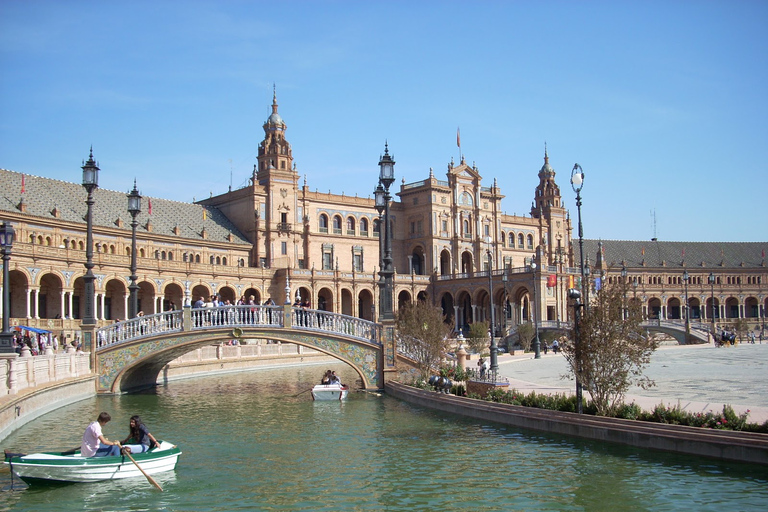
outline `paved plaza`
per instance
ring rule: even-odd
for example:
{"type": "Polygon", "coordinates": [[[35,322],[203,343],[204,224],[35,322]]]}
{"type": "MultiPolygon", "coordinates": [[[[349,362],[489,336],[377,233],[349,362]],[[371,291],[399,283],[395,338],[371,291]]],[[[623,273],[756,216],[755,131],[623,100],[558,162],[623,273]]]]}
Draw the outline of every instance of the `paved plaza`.
{"type": "MultiPolygon", "coordinates": [[[[646,390],[636,387],[630,389],[626,398],[627,403],[634,401],[644,409],[651,409],[659,403],[675,406],[679,404],[685,411],[698,412],[710,410],[721,411],[724,404],[730,404],[738,414],[749,410],[748,422],[762,423],[768,420],[768,342],[761,344],[742,344],[731,347],[716,348],[712,345],[663,345],[653,355],[645,374],[657,384],[646,390]]],[[[560,378],[568,373],[567,362],[561,354],[554,355],[551,351],[537,360],[529,353],[523,354],[518,350],[514,356],[507,354],[499,356],[499,373],[510,380],[510,387],[525,392],[573,392],[575,387],[574,380],[560,378]]],[[[467,363],[471,366],[478,362],[474,359],[467,363]]]]}

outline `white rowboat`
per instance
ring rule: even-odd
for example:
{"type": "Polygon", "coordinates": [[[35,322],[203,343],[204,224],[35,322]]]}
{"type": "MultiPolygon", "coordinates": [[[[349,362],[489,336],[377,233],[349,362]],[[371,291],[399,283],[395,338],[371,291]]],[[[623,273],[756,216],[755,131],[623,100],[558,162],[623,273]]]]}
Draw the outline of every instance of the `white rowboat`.
{"type": "Polygon", "coordinates": [[[35,453],[26,455],[6,453],[4,464],[9,465],[13,474],[29,484],[42,481],[75,482],[92,482],[145,476],[141,471],[149,475],[173,470],[182,452],[175,445],[162,440],[159,446],[148,452],[132,454],[136,465],[127,456],[83,457],[79,451],[35,453]]]}
{"type": "Polygon", "coordinates": [[[346,399],[349,390],[348,386],[337,384],[324,385],[315,385],[312,389],[312,399],[318,401],[338,401],[346,399]]]}

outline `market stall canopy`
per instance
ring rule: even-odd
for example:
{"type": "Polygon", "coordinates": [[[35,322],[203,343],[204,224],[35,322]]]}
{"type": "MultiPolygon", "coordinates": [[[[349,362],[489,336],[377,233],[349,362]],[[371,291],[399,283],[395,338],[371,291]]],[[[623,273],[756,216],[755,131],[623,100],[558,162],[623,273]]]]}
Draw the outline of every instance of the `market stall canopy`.
{"type": "Polygon", "coordinates": [[[14,329],[19,330],[25,330],[33,332],[40,334],[46,334],[52,332],[50,331],[41,329],[27,326],[14,326],[14,329]]]}

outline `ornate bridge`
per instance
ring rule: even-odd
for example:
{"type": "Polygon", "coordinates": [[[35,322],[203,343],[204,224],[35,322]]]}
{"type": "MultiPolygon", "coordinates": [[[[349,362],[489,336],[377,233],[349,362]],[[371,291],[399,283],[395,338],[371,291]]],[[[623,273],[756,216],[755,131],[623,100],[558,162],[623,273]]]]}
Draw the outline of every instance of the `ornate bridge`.
{"type": "MultiPolygon", "coordinates": [[[[689,327],[687,331],[684,320],[668,320],[648,319],[639,325],[648,332],[660,332],[673,337],[681,344],[708,343],[709,339],[708,334],[710,330],[708,325],[699,322],[689,323],[689,327]]],[[[549,331],[559,332],[565,334],[573,328],[572,322],[558,321],[541,321],[538,326],[540,332],[549,331]]],[[[517,326],[513,326],[510,330],[507,338],[516,336],[517,332],[517,326]]]]}
{"type": "Polygon", "coordinates": [[[394,331],[379,324],[354,317],[322,311],[294,308],[290,305],[280,306],[254,306],[246,305],[196,309],[187,307],[182,310],[139,317],[95,330],[96,345],[94,367],[98,376],[97,389],[99,393],[112,393],[153,386],[164,366],[178,357],[199,347],[233,339],[252,338],[275,340],[310,347],[333,356],[354,368],[360,376],[364,387],[384,387],[384,370],[395,370],[394,331]]]}

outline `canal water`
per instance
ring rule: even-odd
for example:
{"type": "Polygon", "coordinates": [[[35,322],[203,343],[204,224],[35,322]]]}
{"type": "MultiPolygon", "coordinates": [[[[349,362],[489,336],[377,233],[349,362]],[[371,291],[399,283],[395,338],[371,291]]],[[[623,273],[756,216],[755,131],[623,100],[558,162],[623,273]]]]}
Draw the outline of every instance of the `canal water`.
{"type": "MultiPolygon", "coordinates": [[[[312,402],[307,390],[318,380],[326,365],[230,374],[176,381],[146,393],[92,398],[57,410],[32,422],[3,441],[3,448],[26,452],[77,447],[84,429],[103,409],[113,416],[103,431],[109,439],[125,438],[130,415],[140,414],[155,436],[176,443],[184,451],[174,472],[155,476],[165,491],[160,493],[143,478],[90,484],[27,487],[15,480],[13,490],[7,466],[0,471],[0,510],[31,511],[441,511],[581,511],[764,510],[768,499],[768,470],[762,466],[722,463],[708,459],[651,452],[516,429],[496,424],[460,418],[416,407],[392,398],[368,392],[351,393],[348,402],[312,402]]],[[[336,363],[344,381],[354,384],[355,374],[336,363]]]]}

